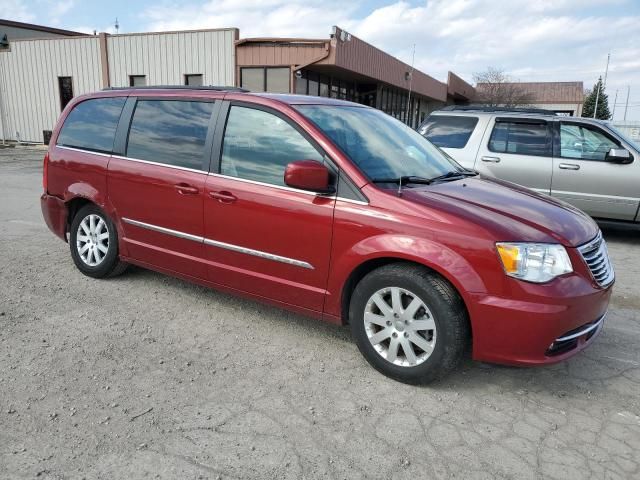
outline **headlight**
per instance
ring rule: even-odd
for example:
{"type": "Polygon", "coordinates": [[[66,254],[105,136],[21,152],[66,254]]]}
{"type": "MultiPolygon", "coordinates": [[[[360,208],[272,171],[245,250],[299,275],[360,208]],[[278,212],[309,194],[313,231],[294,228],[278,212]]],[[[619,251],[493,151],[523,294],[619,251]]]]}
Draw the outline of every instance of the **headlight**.
{"type": "Polygon", "coordinates": [[[570,259],[563,245],[551,244],[521,243],[497,243],[496,246],[505,271],[509,276],[530,282],[543,283],[551,280],[556,277],[573,271],[570,259]]]}

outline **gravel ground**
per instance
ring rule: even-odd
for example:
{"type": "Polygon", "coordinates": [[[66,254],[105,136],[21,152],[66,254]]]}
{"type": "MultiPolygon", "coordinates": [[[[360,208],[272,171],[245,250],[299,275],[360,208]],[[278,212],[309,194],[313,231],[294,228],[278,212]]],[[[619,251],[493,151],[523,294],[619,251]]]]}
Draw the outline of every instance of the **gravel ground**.
{"type": "Polygon", "coordinates": [[[347,330],[137,268],[113,280],[94,280],[81,275],[73,266],[66,244],[54,237],[43,223],[39,203],[43,149],[0,149],[0,478],[171,478],[184,479],[341,478],[586,479],[640,478],[640,250],[639,233],[604,231],[618,275],[607,325],[592,347],[566,363],[544,368],[508,368],[467,361],[457,372],[440,383],[426,387],[401,385],[376,373],[360,356],[347,330]]]}

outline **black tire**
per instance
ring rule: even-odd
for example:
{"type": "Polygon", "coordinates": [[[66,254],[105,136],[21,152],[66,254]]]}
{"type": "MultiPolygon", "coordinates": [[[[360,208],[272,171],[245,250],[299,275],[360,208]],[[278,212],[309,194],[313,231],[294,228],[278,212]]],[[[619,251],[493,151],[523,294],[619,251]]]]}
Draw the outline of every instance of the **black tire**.
{"type": "MultiPolygon", "coordinates": [[[[88,204],[83,207],[77,212],[72,221],[70,227],[69,244],[72,258],[77,268],[85,275],[95,278],[103,278],[116,276],[124,272],[128,265],[124,262],[120,261],[118,250],[118,237],[116,227],[109,217],[95,204],[88,204]],[[81,258],[79,250],[78,231],[83,220],[91,215],[98,217],[105,223],[108,233],[107,251],[96,265],[91,265],[81,258]]],[[[97,257],[92,257],[95,262],[97,257]]]]}
{"type": "MultiPolygon", "coordinates": [[[[352,334],[359,349],[367,361],[376,369],[385,375],[400,382],[412,384],[425,384],[441,378],[449,373],[457,366],[467,350],[470,339],[470,329],[467,311],[459,294],[448,282],[439,275],[420,266],[406,263],[394,263],[379,268],[366,275],[356,286],[350,301],[349,318],[352,334]],[[433,348],[429,355],[426,350],[416,349],[425,358],[422,362],[404,366],[391,363],[378,352],[369,339],[364,321],[367,304],[375,293],[393,287],[415,294],[429,310],[431,314],[420,318],[433,319],[436,330],[432,330],[430,340],[434,342],[433,348]]],[[[404,357],[404,345],[398,347],[398,361],[408,363],[408,357],[404,357]]],[[[395,322],[393,334],[404,336],[414,335],[407,326],[404,334],[395,330],[395,322]]],[[[388,348],[391,338],[377,344],[379,348],[388,348]]],[[[387,323],[388,327],[369,324],[370,333],[372,327],[382,329],[393,328],[387,323]]],[[[400,303],[411,301],[411,296],[403,297],[400,303]]],[[[402,321],[396,320],[399,324],[399,328],[403,328],[402,321]]],[[[423,308],[417,315],[423,314],[427,311],[423,308]]],[[[416,346],[411,343],[412,352],[416,346]]],[[[427,332],[423,337],[429,339],[427,332]]]]}

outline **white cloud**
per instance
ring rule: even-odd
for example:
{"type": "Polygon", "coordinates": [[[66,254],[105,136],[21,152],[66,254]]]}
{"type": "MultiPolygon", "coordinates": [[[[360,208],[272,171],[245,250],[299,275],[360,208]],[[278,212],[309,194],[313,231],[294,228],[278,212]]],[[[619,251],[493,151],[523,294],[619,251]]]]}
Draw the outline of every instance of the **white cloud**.
{"type": "Polygon", "coordinates": [[[14,21],[32,23],[35,19],[35,14],[32,10],[28,8],[22,0],[2,0],[2,15],[4,18],[8,18],[14,21]]]}

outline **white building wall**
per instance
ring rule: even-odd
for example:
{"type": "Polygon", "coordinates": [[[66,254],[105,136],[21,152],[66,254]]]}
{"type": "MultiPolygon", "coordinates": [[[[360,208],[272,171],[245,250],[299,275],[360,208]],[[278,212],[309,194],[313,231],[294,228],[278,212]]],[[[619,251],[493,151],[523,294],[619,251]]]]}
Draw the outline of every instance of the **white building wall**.
{"type": "Polygon", "coordinates": [[[19,140],[29,142],[43,142],[43,130],[52,130],[61,111],[58,77],[65,76],[72,76],[73,92],[75,96],[101,89],[101,67],[98,36],[12,41],[10,51],[0,52],[0,113],[1,131],[8,140],[19,140]]]}
{"type": "Polygon", "coordinates": [[[533,102],[529,107],[540,108],[555,111],[570,111],[574,112],[573,115],[577,117],[582,115],[582,104],[576,103],[556,103],[558,104],[542,103],[537,104],[533,102]]]}
{"type": "Polygon", "coordinates": [[[184,85],[185,74],[203,74],[203,85],[233,86],[235,74],[235,49],[234,42],[237,38],[237,28],[208,31],[192,31],[113,35],[107,37],[107,49],[110,85],[114,87],[129,87],[129,75],[145,75],[147,85],[184,85]]]}

